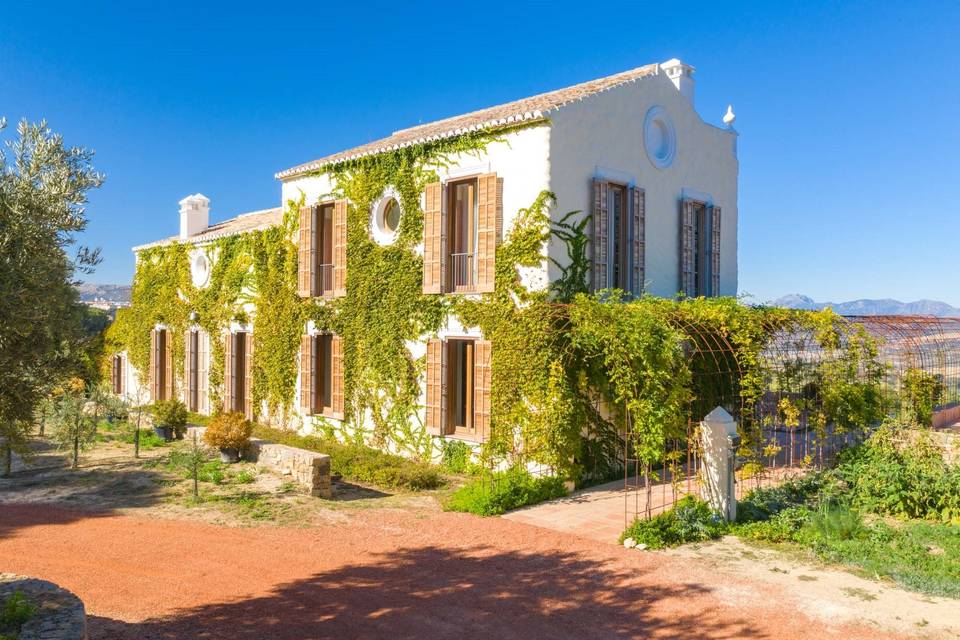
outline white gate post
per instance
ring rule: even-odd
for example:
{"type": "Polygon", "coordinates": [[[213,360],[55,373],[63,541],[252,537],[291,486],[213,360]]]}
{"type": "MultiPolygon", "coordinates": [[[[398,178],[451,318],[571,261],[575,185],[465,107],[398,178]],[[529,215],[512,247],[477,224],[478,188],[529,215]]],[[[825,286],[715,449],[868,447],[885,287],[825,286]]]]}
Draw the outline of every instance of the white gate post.
{"type": "Polygon", "coordinates": [[[718,406],[707,415],[701,423],[701,437],[703,453],[703,478],[705,486],[705,497],[710,506],[727,520],[733,522],[736,518],[735,469],[735,455],[739,440],[737,433],[737,423],[727,411],[718,406]]]}

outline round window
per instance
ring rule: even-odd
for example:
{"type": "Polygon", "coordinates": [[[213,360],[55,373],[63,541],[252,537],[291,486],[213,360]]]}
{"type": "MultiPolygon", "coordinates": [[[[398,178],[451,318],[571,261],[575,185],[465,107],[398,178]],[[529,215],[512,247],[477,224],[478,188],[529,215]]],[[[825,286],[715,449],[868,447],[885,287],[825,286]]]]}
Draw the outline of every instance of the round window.
{"type": "Polygon", "coordinates": [[[395,234],[399,228],[400,218],[401,213],[399,203],[391,197],[384,208],[383,221],[385,229],[395,234]]]}
{"type": "Polygon", "coordinates": [[[668,167],[673,161],[676,151],[676,135],[672,120],[662,107],[654,106],[647,113],[644,125],[644,144],[646,153],[651,162],[657,167],[661,169],[668,167]]]}
{"type": "Polygon", "coordinates": [[[396,239],[403,213],[398,196],[392,189],[388,189],[380,199],[373,205],[370,226],[373,238],[376,242],[384,246],[392,244],[396,239]]]}
{"type": "Polygon", "coordinates": [[[194,286],[199,288],[204,286],[207,284],[209,277],[209,261],[203,253],[198,253],[194,258],[192,262],[191,276],[194,286]]]}

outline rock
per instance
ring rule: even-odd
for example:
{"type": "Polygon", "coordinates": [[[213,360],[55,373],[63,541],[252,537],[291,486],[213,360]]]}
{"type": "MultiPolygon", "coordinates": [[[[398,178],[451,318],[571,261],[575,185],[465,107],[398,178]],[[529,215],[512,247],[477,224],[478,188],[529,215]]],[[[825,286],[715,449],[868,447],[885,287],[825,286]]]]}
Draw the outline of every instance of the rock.
{"type": "Polygon", "coordinates": [[[634,548],[637,547],[637,542],[632,538],[626,538],[623,542],[623,546],[628,549],[634,548]]]}
{"type": "Polygon", "coordinates": [[[640,543],[635,545],[636,549],[641,551],[647,549],[648,545],[643,543],[640,543]]]}

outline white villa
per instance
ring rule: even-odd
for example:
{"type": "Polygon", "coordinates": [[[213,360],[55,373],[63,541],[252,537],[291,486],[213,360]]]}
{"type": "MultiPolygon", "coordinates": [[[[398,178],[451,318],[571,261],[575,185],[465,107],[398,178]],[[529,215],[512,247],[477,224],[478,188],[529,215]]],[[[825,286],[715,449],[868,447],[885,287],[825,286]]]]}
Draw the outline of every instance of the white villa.
{"type": "MultiPolygon", "coordinates": [[[[696,112],[694,67],[674,59],[497,106],[395,132],[388,137],[280,171],[280,206],[210,224],[210,201],[200,193],[181,200],[179,235],[133,249],[138,256],[147,248],[177,243],[189,245],[193,285],[206,286],[216,254],[203,249],[219,238],[280,225],[288,201],[306,203],[299,211],[299,294],[325,303],[350,294],[347,230],[349,201],[329,197],[338,187],[329,166],[479,130],[504,132],[480,153],[462,153],[435,169],[437,180],[426,184],[422,194],[423,234],[414,251],[423,258],[423,294],[477,296],[493,291],[496,247],[512,230],[518,212],[545,190],[557,195],[552,217],[576,210],[590,216],[590,286],[663,296],[734,296],[737,292],[737,201],[738,179],[737,138],[731,110],[720,125],[709,124],[696,112]]],[[[113,390],[134,397],[138,389],[152,401],[180,397],[192,411],[208,414],[221,408],[262,416],[265,409],[253,406],[251,363],[257,344],[257,308],[246,302],[244,320],[231,322],[222,335],[210,336],[197,325],[186,329],[182,377],[173,363],[170,328],[160,323],[152,331],[149,380],[143,380],[122,351],[113,358],[113,390]],[[214,397],[210,385],[212,341],[222,341],[224,357],[223,389],[214,397]]],[[[451,314],[436,333],[406,342],[411,361],[424,362],[417,424],[436,437],[483,442],[490,425],[491,354],[498,348],[475,327],[463,326],[451,314]]],[[[318,421],[336,422],[345,420],[343,339],[309,322],[303,326],[291,425],[309,432],[318,421]]],[[[395,242],[405,212],[397,192],[388,187],[365,213],[371,239],[383,247],[395,242]]],[[[531,290],[548,288],[568,259],[563,243],[550,241],[540,267],[521,269],[522,283],[531,290]]]]}

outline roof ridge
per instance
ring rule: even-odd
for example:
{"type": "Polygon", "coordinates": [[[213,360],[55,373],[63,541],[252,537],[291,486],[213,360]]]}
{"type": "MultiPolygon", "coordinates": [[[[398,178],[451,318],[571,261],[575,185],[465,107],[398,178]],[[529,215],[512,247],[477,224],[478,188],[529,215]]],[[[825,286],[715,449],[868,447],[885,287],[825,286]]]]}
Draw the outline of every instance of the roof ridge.
{"type": "Polygon", "coordinates": [[[652,63],[610,75],[493,106],[394,131],[391,135],[278,172],[275,177],[281,180],[319,169],[330,164],[359,158],[413,145],[489,128],[496,128],[542,119],[544,115],[571,103],[646,77],[659,74],[660,64],[652,63]]]}

